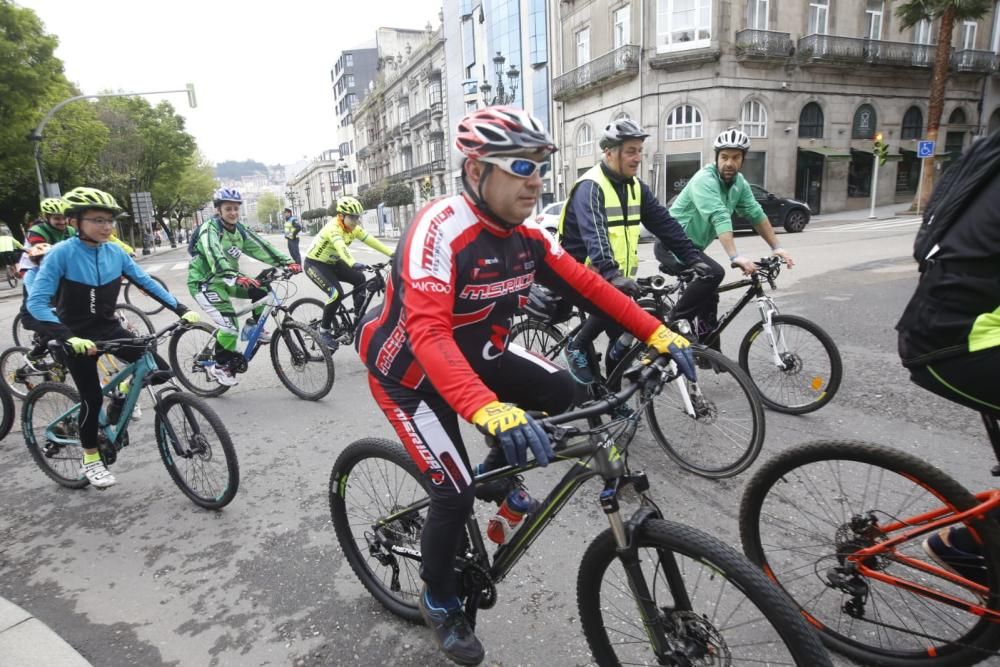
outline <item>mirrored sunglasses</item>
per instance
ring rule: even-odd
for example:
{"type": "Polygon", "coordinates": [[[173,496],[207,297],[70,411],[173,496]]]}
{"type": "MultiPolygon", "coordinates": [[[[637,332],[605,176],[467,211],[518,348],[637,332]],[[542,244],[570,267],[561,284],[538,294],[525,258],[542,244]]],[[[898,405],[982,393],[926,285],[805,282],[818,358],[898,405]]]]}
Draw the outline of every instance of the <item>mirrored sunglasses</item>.
{"type": "Polygon", "coordinates": [[[542,162],[536,162],[527,158],[496,156],[486,156],[479,158],[480,161],[497,166],[504,171],[512,175],[523,178],[527,178],[533,176],[537,170],[540,176],[544,177],[548,172],[550,165],[548,161],[542,162]]]}

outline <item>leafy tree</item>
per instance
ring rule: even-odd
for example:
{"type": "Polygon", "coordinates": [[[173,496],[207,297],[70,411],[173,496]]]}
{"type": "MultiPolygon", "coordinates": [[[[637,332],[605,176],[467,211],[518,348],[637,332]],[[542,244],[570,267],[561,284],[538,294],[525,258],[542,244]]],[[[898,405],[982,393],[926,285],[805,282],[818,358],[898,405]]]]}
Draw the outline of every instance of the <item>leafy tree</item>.
{"type": "Polygon", "coordinates": [[[384,194],[384,201],[386,206],[395,207],[413,204],[414,200],[413,191],[409,185],[404,183],[392,183],[386,187],[384,194]]]}
{"type": "Polygon", "coordinates": [[[17,224],[10,225],[14,234],[20,236],[20,224],[29,213],[38,211],[38,189],[33,157],[33,145],[26,139],[50,107],[60,100],[73,94],[65,95],[71,88],[64,75],[62,62],[54,54],[58,39],[46,33],[40,20],[32,10],[20,7],[9,0],[0,0],[0,218],[17,224]]]}
{"type": "MultiPolygon", "coordinates": [[[[900,19],[902,28],[907,29],[925,20],[931,22],[940,19],[937,35],[937,43],[930,87],[926,139],[936,142],[943,110],[950,60],[954,26],[956,22],[978,20],[985,16],[992,8],[994,0],[908,0],[896,8],[896,15],[900,19]]],[[[924,169],[920,189],[921,195],[919,204],[921,208],[925,207],[933,189],[935,169],[924,169]]]]}
{"type": "Polygon", "coordinates": [[[178,229],[185,218],[193,217],[195,212],[203,208],[210,199],[218,184],[214,176],[214,169],[199,152],[188,160],[176,181],[158,180],[151,192],[156,209],[164,216],[171,220],[170,228],[172,232],[178,229]]]}
{"type": "Polygon", "coordinates": [[[257,213],[258,219],[261,225],[267,227],[273,225],[279,225],[283,224],[281,214],[283,208],[282,199],[270,192],[264,192],[259,197],[257,203],[257,213]]]}
{"type": "Polygon", "coordinates": [[[384,183],[378,183],[359,195],[359,199],[365,209],[372,209],[376,207],[385,200],[385,189],[386,187],[384,183]]]}

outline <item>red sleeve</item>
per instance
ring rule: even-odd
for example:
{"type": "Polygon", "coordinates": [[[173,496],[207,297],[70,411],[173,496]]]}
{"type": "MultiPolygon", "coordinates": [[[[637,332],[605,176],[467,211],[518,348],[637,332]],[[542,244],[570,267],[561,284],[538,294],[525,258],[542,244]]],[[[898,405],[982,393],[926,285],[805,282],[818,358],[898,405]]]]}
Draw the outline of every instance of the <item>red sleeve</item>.
{"type": "Polygon", "coordinates": [[[26,241],[32,245],[35,245],[41,243],[49,243],[46,239],[40,235],[36,233],[29,231],[26,235],[26,241]]]}
{"type": "MultiPolygon", "coordinates": [[[[591,309],[601,313],[619,324],[641,341],[646,341],[662,323],[644,310],[632,299],[614,287],[594,271],[589,269],[575,260],[567,253],[560,248],[548,253],[545,260],[545,267],[555,280],[564,283],[562,291],[569,290],[577,292],[583,299],[591,304],[591,309]]],[[[556,286],[546,283],[550,287],[556,286]]]]}

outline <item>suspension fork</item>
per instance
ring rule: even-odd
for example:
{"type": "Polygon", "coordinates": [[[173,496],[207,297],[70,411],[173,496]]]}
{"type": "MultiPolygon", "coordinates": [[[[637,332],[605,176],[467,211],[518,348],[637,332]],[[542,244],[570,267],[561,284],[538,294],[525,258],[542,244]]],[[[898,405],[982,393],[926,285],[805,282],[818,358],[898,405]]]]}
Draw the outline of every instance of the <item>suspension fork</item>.
{"type": "Polygon", "coordinates": [[[782,355],[785,351],[785,346],[783,334],[776,335],[773,323],[773,317],[779,312],[771,299],[767,295],[761,294],[754,298],[756,303],[761,319],[763,333],[766,337],[772,353],[772,362],[779,368],[783,368],[785,363],[782,355]]]}

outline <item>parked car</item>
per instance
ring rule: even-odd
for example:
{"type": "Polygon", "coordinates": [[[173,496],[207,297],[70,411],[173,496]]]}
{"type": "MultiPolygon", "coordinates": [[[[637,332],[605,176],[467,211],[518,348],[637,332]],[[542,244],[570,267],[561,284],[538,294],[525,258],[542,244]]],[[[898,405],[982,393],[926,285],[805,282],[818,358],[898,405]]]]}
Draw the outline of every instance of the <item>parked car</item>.
{"type": "MultiPolygon", "coordinates": [[[[808,204],[794,199],[779,197],[767,191],[759,185],[750,184],[754,196],[762,208],[773,227],[782,227],[789,232],[802,232],[810,220],[811,212],[808,204]]],[[[750,220],[734,215],[732,219],[734,231],[753,230],[750,220]]],[[[668,201],[668,208],[673,205],[679,195],[675,195],[668,201]]]]}
{"type": "MultiPolygon", "coordinates": [[[[541,225],[554,236],[556,236],[560,217],[565,201],[558,201],[550,204],[544,207],[541,213],[535,216],[535,221],[541,225]]],[[[639,243],[643,243],[652,242],[654,239],[653,235],[643,226],[640,229],[639,243]]]]}

